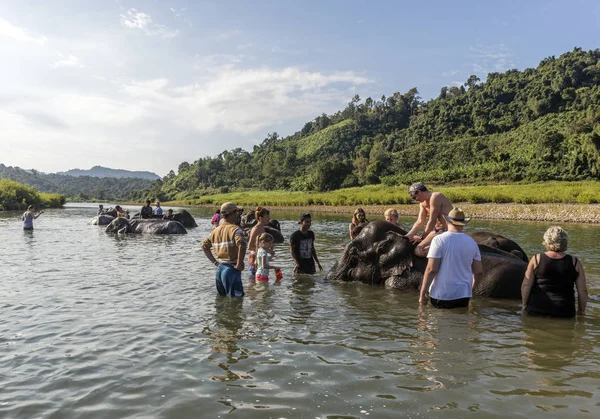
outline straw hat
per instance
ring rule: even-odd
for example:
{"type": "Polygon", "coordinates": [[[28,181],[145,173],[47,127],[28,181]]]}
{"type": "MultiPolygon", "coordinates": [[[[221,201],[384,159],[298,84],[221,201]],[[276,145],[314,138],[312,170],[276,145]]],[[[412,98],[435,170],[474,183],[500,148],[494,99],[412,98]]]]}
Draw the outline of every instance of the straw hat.
{"type": "Polygon", "coordinates": [[[455,207],[449,212],[449,214],[448,215],[444,215],[444,217],[448,223],[455,225],[461,226],[465,226],[466,225],[470,222],[471,218],[465,218],[465,215],[462,209],[455,207]]]}

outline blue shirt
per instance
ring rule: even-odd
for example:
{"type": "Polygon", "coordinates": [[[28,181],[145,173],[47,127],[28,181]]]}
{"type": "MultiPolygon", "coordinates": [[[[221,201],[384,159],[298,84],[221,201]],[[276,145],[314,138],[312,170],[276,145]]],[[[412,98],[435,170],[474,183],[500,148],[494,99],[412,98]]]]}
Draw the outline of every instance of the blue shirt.
{"type": "Polygon", "coordinates": [[[161,207],[159,206],[157,206],[155,210],[155,214],[158,215],[163,215],[163,211],[161,207]]]}

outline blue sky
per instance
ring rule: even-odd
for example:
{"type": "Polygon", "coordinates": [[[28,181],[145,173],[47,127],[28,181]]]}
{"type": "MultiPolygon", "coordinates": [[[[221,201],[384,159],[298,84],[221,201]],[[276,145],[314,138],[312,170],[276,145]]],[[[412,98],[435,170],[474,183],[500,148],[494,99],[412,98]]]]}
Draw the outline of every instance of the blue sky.
{"type": "Polygon", "coordinates": [[[151,170],[162,176],[182,163],[237,147],[250,150],[271,132],[288,135],[321,113],[332,113],[343,108],[354,95],[377,98],[417,87],[423,99],[437,96],[441,87],[463,83],[473,73],[484,79],[488,72],[535,67],[543,58],[568,51],[577,46],[588,50],[600,47],[600,2],[596,1],[362,1],[150,1],[0,0],[0,147],[0,163],[52,172],[97,165],[134,170],[151,170]]]}

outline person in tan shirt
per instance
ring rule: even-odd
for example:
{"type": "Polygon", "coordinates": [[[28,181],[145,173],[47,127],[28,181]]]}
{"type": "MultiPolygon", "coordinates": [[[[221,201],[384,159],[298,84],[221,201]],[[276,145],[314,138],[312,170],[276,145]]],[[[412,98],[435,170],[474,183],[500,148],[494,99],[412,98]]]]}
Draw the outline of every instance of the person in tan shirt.
{"type": "Polygon", "coordinates": [[[216,287],[219,295],[233,297],[240,297],[244,296],[244,292],[241,277],[241,273],[244,268],[244,259],[247,246],[247,242],[243,230],[234,222],[237,220],[240,210],[234,203],[226,202],[220,208],[222,223],[211,232],[209,237],[205,238],[202,244],[202,249],[209,260],[217,267],[216,276],[216,287]],[[213,254],[211,248],[214,248],[216,259],[213,254]]]}
{"type": "Polygon", "coordinates": [[[409,196],[420,203],[419,208],[419,214],[417,220],[406,236],[410,239],[412,243],[417,245],[414,252],[416,256],[422,257],[426,257],[432,240],[435,236],[447,231],[447,224],[444,216],[447,216],[452,209],[452,205],[449,199],[439,192],[430,192],[422,182],[412,184],[409,188],[409,196]],[[416,235],[425,226],[425,229],[421,235],[416,235]],[[429,214],[429,220],[426,219],[429,214]]]}

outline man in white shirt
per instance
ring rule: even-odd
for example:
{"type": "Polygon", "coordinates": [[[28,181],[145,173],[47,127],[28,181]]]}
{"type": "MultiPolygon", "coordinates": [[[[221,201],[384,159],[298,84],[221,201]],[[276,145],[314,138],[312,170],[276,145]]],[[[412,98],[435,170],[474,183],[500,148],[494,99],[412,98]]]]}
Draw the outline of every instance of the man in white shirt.
{"type": "Polygon", "coordinates": [[[481,279],[483,274],[480,251],[475,241],[463,232],[463,228],[470,220],[460,208],[453,208],[448,215],[443,215],[448,225],[448,231],[433,238],[428,254],[428,263],[421,288],[419,301],[420,305],[426,305],[429,299],[435,308],[448,308],[467,307],[472,296],[472,290],[481,279]]]}

